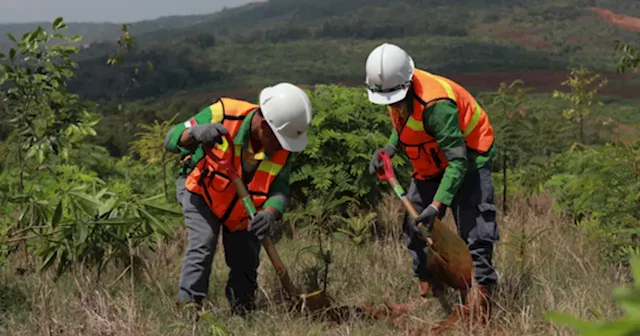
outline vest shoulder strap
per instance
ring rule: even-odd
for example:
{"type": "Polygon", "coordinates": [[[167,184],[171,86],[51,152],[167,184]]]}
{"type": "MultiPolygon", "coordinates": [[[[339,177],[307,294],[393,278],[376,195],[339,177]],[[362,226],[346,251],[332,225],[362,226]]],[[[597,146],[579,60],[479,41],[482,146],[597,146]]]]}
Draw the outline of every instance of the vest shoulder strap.
{"type": "Polygon", "coordinates": [[[219,98],[214,104],[210,105],[211,115],[211,123],[222,123],[224,119],[224,107],[222,102],[219,98]]]}

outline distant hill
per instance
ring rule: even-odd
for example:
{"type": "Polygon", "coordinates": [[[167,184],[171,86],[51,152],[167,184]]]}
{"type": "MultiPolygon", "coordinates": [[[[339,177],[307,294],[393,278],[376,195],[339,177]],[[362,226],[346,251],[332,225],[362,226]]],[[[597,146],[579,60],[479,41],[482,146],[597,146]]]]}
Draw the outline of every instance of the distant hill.
{"type": "MultiPolygon", "coordinates": [[[[459,0],[453,4],[444,0],[272,0],[228,9],[213,14],[197,16],[177,16],[133,23],[131,30],[138,43],[136,50],[128,56],[124,69],[131,72],[134,65],[142,65],[148,60],[154,64],[154,72],[142,71],[138,76],[139,87],[128,89],[127,98],[134,99],[156,97],[183,91],[216,93],[232,90],[258,87],[277,81],[290,81],[303,84],[344,82],[362,83],[364,60],[372,48],[385,41],[398,43],[411,52],[419,67],[449,75],[479,72],[488,73],[527,70],[551,70],[564,71],[570,65],[584,64],[600,71],[613,71],[612,42],[616,39],[637,42],[640,18],[640,1],[598,0],[459,0]]],[[[86,35],[83,42],[90,45],[79,54],[80,70],[72,87],[90,99],[108,99],[123,92],[121,74],[105,64],[108,54],[114,50],[113,42],[119,34],[119,24],[70,24],[69,33],[86,35]]],[[[24,29],[28,27],[12,25],[1,29],[24,29]]]]}
{"type": "MultiPolygon", "coordinates": [[[[122,24],[90,22],[67,22],[69,28],[64,32],[69,35],[82,35],[83,39],[82,43],[87,43],[109,41],[115,41],[121,33],[121,28],[122,24]]],[[[190,25],[198,23],[212,14],[206,15],[176,16],[167,16],[152,20],[137,21],[132,24],[132,33],[139,34],[143,34],[158,30],[167,29],[177,29],[187,27],[190,25]]],[[[42,26],[43,28],[50,29],[54,17],[51,22],[40,22],[0,24],[0,48],[5,48],[10,47],[12,43],[7,36],[7,33],[11,33],[17,38],[23,34],[34,29],[38,26],[42,26]]]]}

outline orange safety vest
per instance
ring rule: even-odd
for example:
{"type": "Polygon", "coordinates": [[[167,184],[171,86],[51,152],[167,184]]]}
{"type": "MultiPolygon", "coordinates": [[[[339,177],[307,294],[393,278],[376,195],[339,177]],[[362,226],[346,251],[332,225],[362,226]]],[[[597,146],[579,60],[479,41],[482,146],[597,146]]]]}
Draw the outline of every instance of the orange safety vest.
{"type": "Polygon", "coordinates": [[[412,177],[421,180],[426,180],[438,176],[446,167],[448,163],[442,150],[438,148],[435,138],[424,129],[422,115],[426,106],[437,99],[450,99],[456,103],[459,113],[459,125],[464,135],[467,147],[481,153],[487,153],[494,141],[494,132],[486,113],[469,92],[458,84],[447,78],[416,69],[412,78],[413,102],[413,112],[405,122],[400,116],[400,111],[388,105],[388,111],[395,129],[399,137],[399,144],[407,154],[413,167],[412,177]]]}
{"type": "MultiPolygon", "coordinates": [[[[186,189],[203,197],[206,203],[213,213],[231,232],[246,229],[248,225],[248,215],[238,198],[236,190],[228,176],[223,171],[218,169],[218,164],[209,157],[205,155],[196,165],[187,177],[185,184],[186,189]]],[[[267,198],[271,185],[286,162],[290,152],[282,149],[272,154],[270,158],[266,158],[263,152],[258,153],[255,157],[259,161],[252,180],[248,183],[247,188],[256,209],[260,211],[267,198]]],[[[244,119],[248,114],[259,106],[243,101],[227,98],[221,98],[209,107],[212,112],[212,123],[222,123],[228,131],[232,139],[237,134],[244,119]]],[[[239,177],[243,177],[242,166],[243,150],[241,145],[236,145],[231,149],[228,142],[223,137],[223,143],[214,145],[212,152],[217,158],[224,158],[228,151],[233,150],[234,163],[239,177]]]]}

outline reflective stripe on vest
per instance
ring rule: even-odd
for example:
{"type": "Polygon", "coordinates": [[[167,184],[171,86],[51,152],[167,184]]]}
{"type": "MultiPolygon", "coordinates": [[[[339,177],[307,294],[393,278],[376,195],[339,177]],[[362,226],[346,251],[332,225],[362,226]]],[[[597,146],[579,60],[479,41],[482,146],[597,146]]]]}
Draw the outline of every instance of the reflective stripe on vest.
{"type": "Polygon", "coordinates": [[[482,153],[486,152],[493,143],[494,137],[493,130],[485,112],[469,92],[456,83],[446,78],[416,69],[413,79],[412,89],[414,93],[413,112],[405,122],[398,116],[400,112],[389,107],[388,110],[395,128],[399,136],[399,141],[410,160],[414,169],[412,175],[419,179],[428,179],[439,175],[448,165],[445,155],[438,147],[435,139],[425,131],[422,118],[423,111],[427,104],[438,99],[450,99],[456,103],[459,113],[459,125],[463,133],[467,147],[482,153]]]}
{"type": "MultiPolygon", "coordinates": [[[[196,165],[187,177],[185,188],[194,193],[201,195],[215,216],[231,231],[244,230],[248,225],[248,215],[238,198],[235,188],[224,171],[218,168],[218,164],[206,155],[196,165]]],[[[259,161],[251,181],[246,185],[256,209],[261,210],[264,203],[267,199],[270,188],[273,182],[286,162],[289,154],[287,150],[278,150],[268,160],[262,151],[253,157],[259,161]]],[[[212,114],[211,122],[222,122],[232,138],[236,136],[245,117],[259,106],[242,101],[226,98],[222,98],[210,106],[212,114]]],[[[242,164],[243,149],[241,145],[235,145],[233,151],[233,159],[239,177],[243,177],[242,164]]],[[[221,159],[230,149],[229,143],[223,138],[222,144],[216,144],[213,148],[213,154],[221,159]]]]}

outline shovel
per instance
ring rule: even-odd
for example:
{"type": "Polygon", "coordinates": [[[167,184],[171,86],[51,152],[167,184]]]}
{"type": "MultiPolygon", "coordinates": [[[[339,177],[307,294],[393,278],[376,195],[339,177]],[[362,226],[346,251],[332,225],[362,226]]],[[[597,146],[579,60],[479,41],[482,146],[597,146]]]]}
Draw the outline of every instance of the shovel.
{"type": "MultiPolygon", "coordinates": [[[[265,236],[261,242],[277,274],[289,296],[294,300],[294,305],[297,309],[304,310],[305,307],[311,311],[317,311],[329,307],[330,303],[322,290],[320,290],[310,293],[301,294],[291,281],[286,268],[281,260],[273,242],[269,236],[265,236]]],[[[257,211],[248,192],[246,187],[241,179],[238,175],[233,161],[234,159],[233,152],[234,144],[231,137],[228,134],[223,136],[233,150],[225,152],[231,154],[222,159],[215,156],[210,147],[203,146],[206,155],[216,162],[220,168],[224,169],[227,173],[250,220],[253,219],[257,211]]]]}
{"type": "MultiPolygon", "coordinates": [[[[445,283],[451,287],[458,290],[465,290],[472,286],[473,263],[470,252],[466,244],[457,233],[447,228],[445,224],[436,217],[434,223],[430,236],[423,223],[419,223],[419,228],[424,236],[428,246],[427,268],[436,276],[445,283]]],[[[404,190],[396,178],[393,169],[392,163],[388,155],[384,152],[380,152],[379,156],[383,162],[384,166],[376,173],[381,180],[388,181],[396,194],[400,199],[404,206],[411,216],[417,217],[419,214],[407,197],[404,190]]]]}

